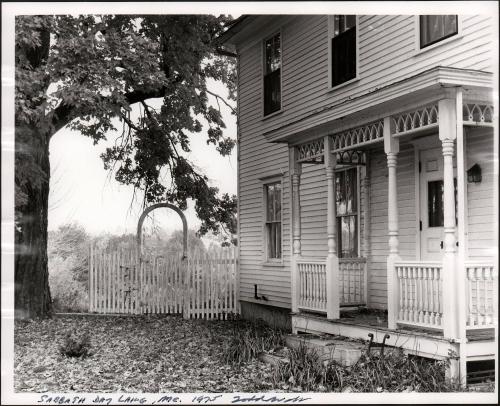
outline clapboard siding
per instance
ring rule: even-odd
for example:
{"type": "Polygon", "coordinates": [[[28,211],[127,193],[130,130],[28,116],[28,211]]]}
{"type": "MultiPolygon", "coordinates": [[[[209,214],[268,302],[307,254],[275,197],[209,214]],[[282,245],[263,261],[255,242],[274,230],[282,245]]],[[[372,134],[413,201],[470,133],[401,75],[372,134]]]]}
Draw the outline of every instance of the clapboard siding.
{"type": "Polygon", "coordinates": [[[263,122],[261,120],[261,51],[260,44],[250,48],[240,56],[239,73],[239,107],[240,115],[239,134],[239,181],[240,273],[240,300],[254,300],[254,285],[258,284],[258,293],[268,298],[266,304],[283,307],[290,307],[290,277],[289,258],[290,224],[288,165],[288,147],[266,143],[262,135],[263,122]],[[282,236],[283,264],[279,266],[263,264],[264,260],[264,189],[265,177],[276,176],[282,180],[282,236]]]}
{"type": "Polygon", "coordinates": [[[494,189],[497,183],[494,178],[493,132],[492,129],[474,129],[470,128],[465,130],[466,146],[466,154],[467,158],[466,169],[477,163],[480,165],[482,172],[482,179],[481,183],[467,183],[468,234],[468,255],[471,260],[482,260],[493,257],[496,248],[495,239],[495,228],[498,224],[495,220],[494,189]]]}
{"type": "MultiPolygon", "coordinates": [[[[239,53],[238,81],[239,95],[239,210],[240,244],[240,287],[242,300],[254,301],[254,285],[258,283],[258,293],[267,297],[265,304],[290,308],[290,287],[291,219],[288,150],[287,145],[266,143],[263,133],[298,120],[326,107],[341,103],[349,98],[355,98],[437,66],[444,66],[491,71],[493,67],[492,53],[494,48],[492,29],[494,22],[492,16],[462,16],[462,35],[438,47],[421,52],[416,51],[415,16],[387,15],[358,16],[359,38],[359,80],[332,91],[328,85],[328,17],[323,15],[260,17],[268,23],[266,29],[257,32],[236,45],[239,53]],[[274,116],[262,119],[262,41],[274,25],[282,32],[282,111],[274,116]],[[270,176],[278,176],[282,181],[282,238],[283,262],[278,266],[264,264],[264,212],[263,185],[270,176]]],[[[369,213],[368,263],[369,303],[371,307],[386,308],[387,300],[386,264],[388,244],[387,229],[387,168],[386,157],[380,145],[371,150],[368,168],[369,186],[369,213]]],[[[327,203],[325,170],[323,165],[303,165],[300,194],[301,210],[302,256],[309,258],[324,259],[327,252],[326,223],[327,203]]],[[[491,219],[493,188],[492,165],[484,164],[483,168],[483,181],[480,185],[468,184],[469,244],[468,254],[472,258],[479,258],[492,253],[490,247],[494,238],[491,219]]],[[[415,259],[416,242],[414,155],[413,147],[402,143],[397,168],[400,255],[404,259],[415,259]]],[[[467,133],[468,168],[475,162],[485,162],[493,150],[482,132],[472,131],[467,133]]],[[[360,231],[365,230],[363,210],[367,203],[361,190],[360,231]]]]}
{"type": "MultiPolygon", "coordinates": [[[[493,67],[492,55],[494,39],[492,35],[493,17],[487,15],[475,16],[459,16],[462,20],[462,32],[456,39],[424,52],[416,52],[415,17],[397,15],[359,16],[359,80],[351,84],[332,91],[328,87],[328,17],[320,15],[287,17],[289,21],[281,26],[283,48],[282,89],[283,113],[262,122],[264,131],[278,127],[318,109],[345,99],[356,97],[378,88],[414,75],[435,66],[444,66],[491,71],[493,67]]],[[[255,58],[240,73],[253,84],[245,84],[253,89],[251,97],[255,97],[260,109],[262,67],[261,66],[261,39],[253,36],[239,46],[245,50],[242,55],[255,54],[255,58]]],[[[249,97],[245,88],[241,88],[243,97],[249,97]]]]}

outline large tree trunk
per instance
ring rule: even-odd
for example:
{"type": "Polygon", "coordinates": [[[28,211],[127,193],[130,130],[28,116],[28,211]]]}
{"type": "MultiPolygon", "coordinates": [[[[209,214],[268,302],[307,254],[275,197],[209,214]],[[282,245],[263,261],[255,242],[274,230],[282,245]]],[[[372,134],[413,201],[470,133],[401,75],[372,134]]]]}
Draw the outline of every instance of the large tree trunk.
{"type": "Polygon", "coordinates": [[[50,314],[51,308],[51,298],[48,279],[47,252],[48,201],[49,193],[50,166],[49,157],[49,137],[37,128],[24,126],[16,128],[16,220],[15,243],[15,315],[16,319],[44,317],[50,314]]]}

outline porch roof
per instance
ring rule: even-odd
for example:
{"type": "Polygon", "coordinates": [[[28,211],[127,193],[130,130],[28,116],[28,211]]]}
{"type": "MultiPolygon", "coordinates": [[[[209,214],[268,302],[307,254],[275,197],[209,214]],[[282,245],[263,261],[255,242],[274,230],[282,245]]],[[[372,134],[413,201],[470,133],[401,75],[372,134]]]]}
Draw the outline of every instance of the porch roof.
{"type": "Polygon", "coordinates": [[[264,135],[267,141],[294,144],[299,144],[331,134],[340,132],[364,124],[380,120],[389,115],[397,114],[415,107],[421,106],[445,97],[449,88],[463,87],[464,93],[464,100],[470,99],[486,102],[492,102],[492,73],[481,71],[438,66],[403,80],[395,82],[381,88],[376,88],[357,97],[346,99],[318,110],[308,115],[298,117],[265,132],[264,135]]]}

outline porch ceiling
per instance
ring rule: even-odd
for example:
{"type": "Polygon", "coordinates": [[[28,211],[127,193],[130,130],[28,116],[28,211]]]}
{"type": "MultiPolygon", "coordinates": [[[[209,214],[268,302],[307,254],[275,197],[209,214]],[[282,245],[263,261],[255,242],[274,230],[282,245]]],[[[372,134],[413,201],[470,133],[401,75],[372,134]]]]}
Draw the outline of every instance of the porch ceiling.
{"type": "Polygon", "coordinates": [[[302,116],[264,133],[265,138],[271,142],[281,142],[295,145],[300,144],[334,133],[338,133],[360,125],[364,125],[382,119],[388,115],[398,114],[420,106],[429,104],[446,96],[449,88],[463,87],[464,100],[479,100],[485,102],[492,102],[492,74],[488,72],[442,67],[437,67],[408,78],[371,91],[351,99],[343,100],[312,113],[306,116],[302,116]]]}

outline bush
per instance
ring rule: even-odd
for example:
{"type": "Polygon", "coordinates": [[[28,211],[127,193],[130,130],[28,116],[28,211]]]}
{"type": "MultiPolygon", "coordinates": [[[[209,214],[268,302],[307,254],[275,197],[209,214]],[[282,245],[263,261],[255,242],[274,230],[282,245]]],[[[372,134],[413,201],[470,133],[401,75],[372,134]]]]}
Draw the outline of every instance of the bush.
{"type": "Polygon", "coordinates": [[[318,391],[338,392],[342,391],[359,392],[441,392],[459,391],[458,385],[448,383],[445,379],[446,362],[405,355],[401,349],[387,350],[385,356],[381,358],[377,353],[370,355],[364,354],[354,366],[346,367],[334,361],[324,366],[319,360],[316,352],[302,345],[295,349],[289,349],[289,363],[283,363],[274,369],[272,377],[274,386],[287,389],[290,384],[303,391],[318,391]]]}
{"type": "Polygon", "coordinates": [[[231,322],[232,328],[232,332],[229,336],[230,338],[223,344],[222,351],[222,356],[225,363],[230,364],[239,364],[247,362],[256,357],[263,352],[271,350],[284,345],[284,332],[278,329],[271,328],[261,320],[253,321],[236,320],[231,322]]]}
{"type": "Polygon", "coordinates": [[[51,266],[49,274],[49,282],[53,304],[53,310],[56,312],[83,312],[88,311],[88,288],[86,282],[76,280],[73,273],[69,271],[73,265],[69,262],[73,262],[73,258],[67,258],[65,261],[60,258],[51,259],[51,266]]]}
{"type": "Polygon", "coordinates": [[[69,332],[66,335],[64,343],[60,347],[60,353],[65,356],[70,357],[83,358],[89,355],[90,345],[90,341],[88,333],[81,335],[69,332]]]}

